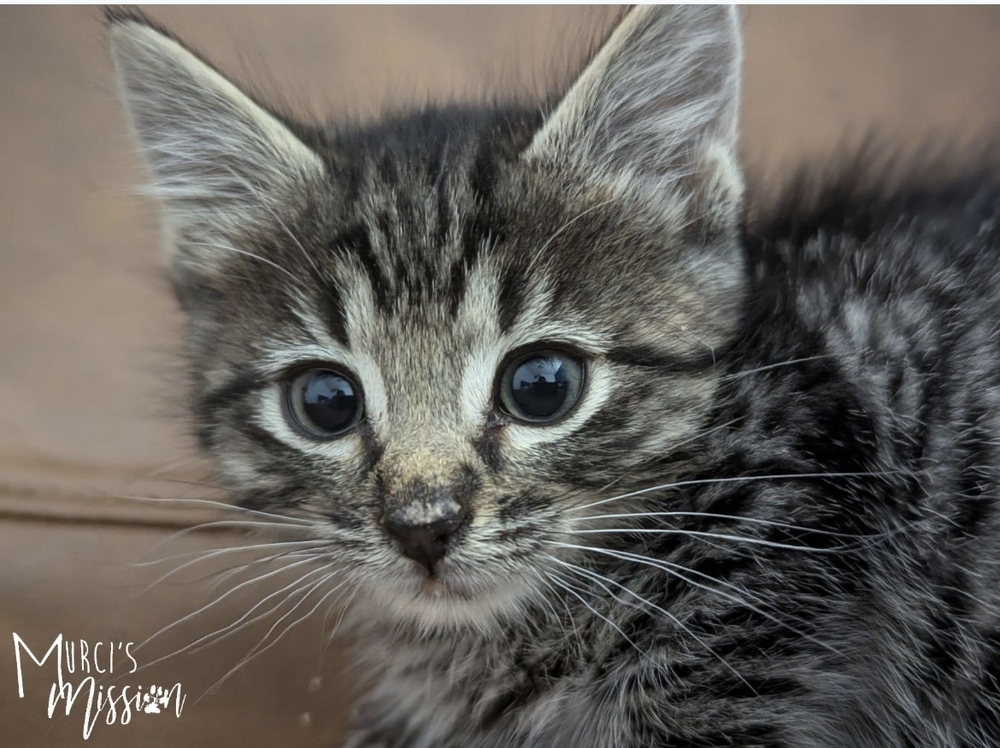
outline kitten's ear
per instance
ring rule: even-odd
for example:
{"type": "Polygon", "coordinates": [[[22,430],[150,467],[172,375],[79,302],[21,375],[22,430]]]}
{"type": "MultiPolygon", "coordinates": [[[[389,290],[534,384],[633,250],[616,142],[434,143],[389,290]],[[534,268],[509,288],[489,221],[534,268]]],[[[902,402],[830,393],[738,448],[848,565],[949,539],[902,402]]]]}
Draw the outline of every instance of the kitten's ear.
{"type": "Polygon", "coordinates": [[[184,258],[197,264],[213,265],[212,248],[271,225],[302,199],[304,188],[324,174],[323,161],[282,123],[205,62],[140,15],[127,11],[108,11],[107,22],[120,90],[136,135],[152,175],[152,191],[165,208],[167,228],[190,245],[187,251],[196,256],[184,258]]]}
{"type": "Polygon", "coordinates": [[[706,196],[714,203],[723,200],[739,203],[743,186],[736,154],[741,56],[741,43],[736,10],[718,6],[639,6],[628,12],[539,130],[523,156],[528,159],[577,169],[616,185],[675,194],[678,182],[688,181],[688,189],[709,190],[706,196]]]}

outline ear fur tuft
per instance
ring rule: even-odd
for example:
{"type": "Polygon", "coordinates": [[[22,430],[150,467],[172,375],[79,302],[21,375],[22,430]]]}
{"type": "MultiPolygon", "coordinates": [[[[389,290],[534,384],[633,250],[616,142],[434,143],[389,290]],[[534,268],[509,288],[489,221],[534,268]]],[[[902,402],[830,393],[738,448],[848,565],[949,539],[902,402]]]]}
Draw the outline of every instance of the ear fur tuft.
{"type": "Polygon", "coordinates": [[[324,176],[324,162],[283,123],[180,42],[135,10],[107,9],[105,14],[121,96],[152,177],[150,191],[162,203],[167,230],[178,242],[205,247],[202,262],[210,261],[211,245],[224,245],[273,222],[301,201],[309,184],[324,176]]]}
{"type": "Polygon", "coordinates": [[[733,8],[714,6],[638,6],[626,14],[542,126],[523,156],[527,159],[593,176],[621,190],[633,190],[656,195],[703,192],[699,201],[739,203],[742,196],[742,179],[736,154],[741,58],[741,45],[737,15],[733,8]]]}

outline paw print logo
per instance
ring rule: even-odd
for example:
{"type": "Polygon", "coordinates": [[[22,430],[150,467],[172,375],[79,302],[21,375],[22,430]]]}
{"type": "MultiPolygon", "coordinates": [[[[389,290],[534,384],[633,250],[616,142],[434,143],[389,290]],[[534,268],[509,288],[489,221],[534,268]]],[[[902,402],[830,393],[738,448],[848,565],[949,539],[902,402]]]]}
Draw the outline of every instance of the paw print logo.
{"type": "Polygon", "coordinates": [[[161,713],[161,708],[164,709],[168,706],[169,700],[169,692],[159,686],[153,686],[143,695],[142,704],[142,711],[147,714],[157,714],[161,713]]]}

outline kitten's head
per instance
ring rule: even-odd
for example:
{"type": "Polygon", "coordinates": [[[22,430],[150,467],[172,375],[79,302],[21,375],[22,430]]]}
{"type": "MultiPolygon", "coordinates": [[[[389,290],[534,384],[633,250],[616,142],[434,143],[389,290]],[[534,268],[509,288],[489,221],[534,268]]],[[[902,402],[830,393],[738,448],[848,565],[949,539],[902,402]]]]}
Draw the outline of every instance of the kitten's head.
{"type": "Polygon", "coordinates": [[[543,573],[565,552],[552,545],[597,511],[585,505],[663,477],[679,448],[697,433],[717,385],[712,353],[733,335],[744,276],[738,238],[743,189],[735,152],[740,46],[735,14],[723,8],[649,7],[629,11],[550,114],[515,108],[433,108],[364,128],[320,130],[294,124],[270,112],[167,34],[136,15],[112,14],[109,21],[121,89],[163,209],[167,258],[178,295],[189,316],[188,346],[195,383],[192,399],[199,435],[236,500],[248,506],[308,517],[330,563],[395,613],[426,625],[488,624],[544,594],[543,573]]]}

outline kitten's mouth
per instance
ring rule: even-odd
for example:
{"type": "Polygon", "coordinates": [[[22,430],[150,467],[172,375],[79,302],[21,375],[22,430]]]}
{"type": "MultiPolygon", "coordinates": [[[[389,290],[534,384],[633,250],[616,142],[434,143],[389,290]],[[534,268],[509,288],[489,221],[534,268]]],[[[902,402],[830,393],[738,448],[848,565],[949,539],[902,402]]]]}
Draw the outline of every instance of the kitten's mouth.
{"type": "Polygon", "coordinates": [[[469,586],[468,581],[463,581],[460,574],[453,569],[448,568],[445,563],[441,562],[429,570],[423,567],[413,569],[413,573],[418,579],[418,588],[414,596],[428,598],[434,600],[454,599],[461,600],[472,600],[477,596],[477,592],[482,592],[481,585],[479,590],[469,586]]]}
{"type": "Polygon", "coordinates": [[[438,576],[425,578],[417,594],[418,597],[423,597],[435,600],[455,599],[468,601],[475,597],[475,594],[457,584],[447,584],[441,580],[438,576]]]}
{"type": "Polygon", "coordinates": [[[436,568],[433,577],[425,570],[412,569],[403,579],[396,577],[391,584],[378,588],[377,598],[398,616],[425,625],[447,628],[470,625],[481,627],[520,610],[522,601],[529,590],[521,580],[513,577],[495,578],[478,574],[470,575],[444,565],[436,568]]]}

